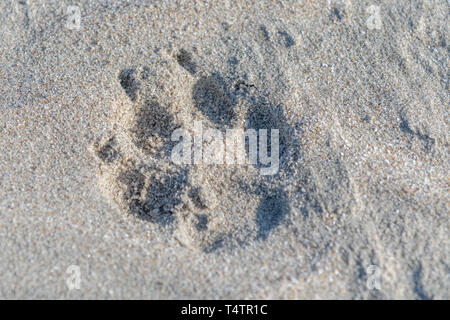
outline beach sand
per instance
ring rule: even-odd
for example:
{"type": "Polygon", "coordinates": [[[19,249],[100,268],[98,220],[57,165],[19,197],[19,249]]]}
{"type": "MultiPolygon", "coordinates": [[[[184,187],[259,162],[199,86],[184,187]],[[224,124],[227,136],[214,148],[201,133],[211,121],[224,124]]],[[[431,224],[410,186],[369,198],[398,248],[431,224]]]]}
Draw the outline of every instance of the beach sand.
{"type": "Polygon", "coordinates": [[[448,26],[449,9],[447,1],[300,0],[296,1],[23,1],[0,1],[0,297],[34,299],[449,299],[449,155],[448,26]],[[173,131],[179,129],[194,136],[196,123],[225,135],[227,129],[279,129],[279,163],[276,174],[262,175],[263,164],[175,164],[171,157],[173,131]]]}

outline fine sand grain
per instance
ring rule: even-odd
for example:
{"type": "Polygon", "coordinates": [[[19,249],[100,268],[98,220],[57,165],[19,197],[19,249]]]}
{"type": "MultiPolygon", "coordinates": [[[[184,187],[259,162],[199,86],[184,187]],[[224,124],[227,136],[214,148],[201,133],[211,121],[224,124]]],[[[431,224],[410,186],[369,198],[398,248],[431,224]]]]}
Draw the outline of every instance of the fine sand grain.
{"type": "MultiPolygon", "coordinates": [[[[367,0],[217,1],[107,1],[8,0],[0,2],[0,298],[134,299],[139,298],[318,299],[450,299],[449,178],[448,2],[444,0],[378,1],[367,0]],[[262,175],[262,163],[244,164],[173,163],[171,153],[176,143],[170,139],[176,128],[195,137],[197,124],[225,135],[228,129],[279,129],[279,165],[275,175],[262,175]]],[[[213,142],[204,141],[203,149],[213,142]]]]}

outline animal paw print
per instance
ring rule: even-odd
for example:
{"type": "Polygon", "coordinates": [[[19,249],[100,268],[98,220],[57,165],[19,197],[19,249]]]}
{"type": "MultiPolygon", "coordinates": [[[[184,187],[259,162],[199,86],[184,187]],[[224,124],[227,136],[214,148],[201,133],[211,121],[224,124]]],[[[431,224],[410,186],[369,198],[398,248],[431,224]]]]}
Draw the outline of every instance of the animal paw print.
{"type": "Polygon", "coordinates": [[[230,128],[280,129],[280,171],[285,172],[284,164],[294,159],[297,151],[294,139],[290,139],[290,128],[287,123],[281,106],[273,105],[268,98],[261,95],[256,87],[242,78],[235,78],[205,71],[197,64],[192,54],[182,49],[175,53],[160,57],[154,64],[156,68],[144,67],[123,69],[118,75],[118,81],[127,97],[126,101],[112,109],[112,130],[93,145],[99,164],[99,182],[123,211],[149,222],[172,227],[174,236],[185,246],[209,252],[222,248],[232,248],[238,245],[244,246],[254,241],[265,241],[270,233],[280,225],[285,224],[290,211],[287,193],[282,189],[278,175],[267,177],[259,176],[259,165],[237,165],[177,164],[171,161],[171,151],[174,145],[170,138],[174,130],[181,129],[192,132],[192,121],[200,121],[210,127],[225,131],[230,128]]]}

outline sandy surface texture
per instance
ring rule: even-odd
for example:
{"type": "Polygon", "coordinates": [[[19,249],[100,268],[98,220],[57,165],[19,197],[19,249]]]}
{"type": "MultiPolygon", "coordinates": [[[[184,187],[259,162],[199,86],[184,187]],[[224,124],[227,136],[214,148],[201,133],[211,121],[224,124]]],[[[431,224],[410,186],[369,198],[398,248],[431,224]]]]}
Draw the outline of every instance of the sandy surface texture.
{"type": "Polygon", "coordinates": [[[449,4],[446,0],[377,1],[373,0],[211,1],[110,1],[8,0],[0,2],[0,298],[136,299],[205,298],[258,299],[450,299],[449,184],[449,103],[448,38],[449,4]],[[208,154],[224,160],[227,132],[253,132],[259,142],[266,128],[269,135],[277,130],[276,145],[268,142],[269,155],[279,154],[275,172],[267,174],[268,163],[261,160],[262,145],[257,148],[258,161],[249,163],[251,148],[240,153],[246,163],[205,161],[208,154]],[[189,162],[174,162],[175,133],[183,132],[183,141],[193,140],[189,162]],[[200,133],[204,143],[195,144],[200,133]],[[208,140],[207,131],[217,134],[208,140]]]}

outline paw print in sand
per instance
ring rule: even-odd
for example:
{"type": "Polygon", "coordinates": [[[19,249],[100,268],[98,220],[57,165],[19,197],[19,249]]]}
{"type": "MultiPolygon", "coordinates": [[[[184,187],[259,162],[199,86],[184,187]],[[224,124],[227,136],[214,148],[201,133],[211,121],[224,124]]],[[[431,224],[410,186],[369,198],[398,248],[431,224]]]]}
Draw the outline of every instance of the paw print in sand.
{"type": "Polygon", "coordinates": [[[261,96],[257,87],[241,79],[227,77],[219,73],[208,73],[202,70],[188,51],[180,50],[174,54],[169,54],[155,62],[158,68],[142,67],[124,69],[118,73],[118,81],[127,97],[125,102],[116,106],[112,113],[112,130],[94,145],[95,153],[99,162],[99,179],[102,186],[123,211],[151,223],[156,223],[172,229],[174,236],[185,246],[209,252],[222,248],[232,248],[238,245],[243,246],[253,241],[264,241],[277,226],[284,224],[290,211],[288,198],[280,183],[278,174],[267,176],[260,175],[261,164],[232,164],[176,163],[171,160],[171,153],[176,143],[170,137],[177,128],[195,136],[193,122],[201,122],[203,126],[223,131],[231,129],[279,129],[279,145],[280,171],[284,170],[283,161],[291,161],[296,151],[293,139],[289,140],[289,130],[281,106],[275,106],[265,97],[261,96]]]}

